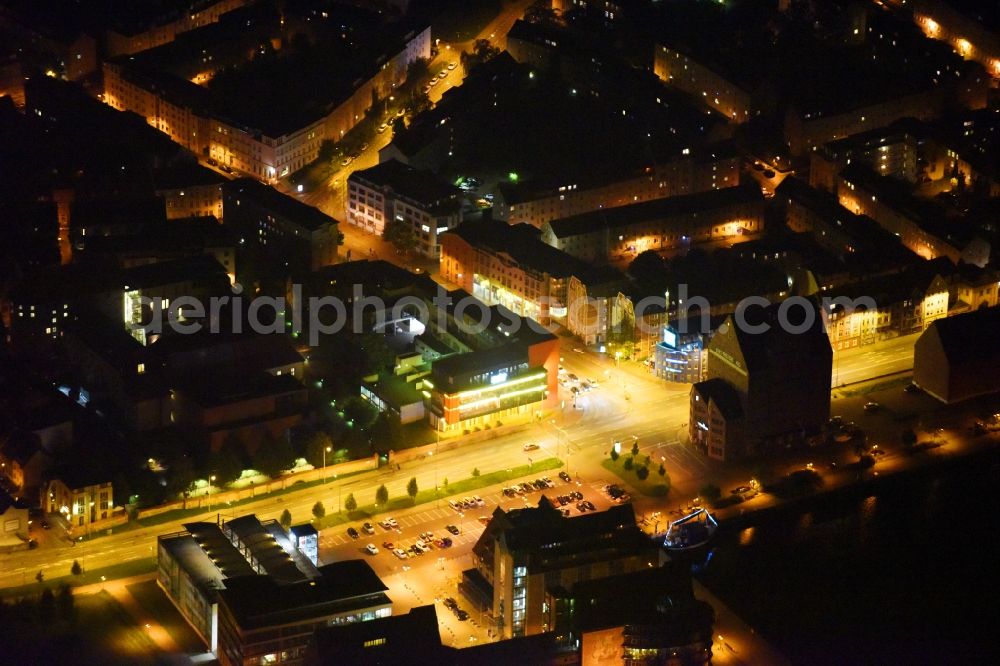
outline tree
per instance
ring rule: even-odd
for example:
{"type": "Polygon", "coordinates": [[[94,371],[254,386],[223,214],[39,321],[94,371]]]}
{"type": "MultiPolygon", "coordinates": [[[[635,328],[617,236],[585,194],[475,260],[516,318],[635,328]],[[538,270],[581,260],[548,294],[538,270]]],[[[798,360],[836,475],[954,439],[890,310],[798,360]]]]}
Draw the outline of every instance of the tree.
{"type": "Polygon", "coordinates": [[[636,469],[636,474],[639,480],[645,480],[649,475],[649,468],[645,466],[641,466],[636,469]]]}
{"type": "Polygon", "coordinates": [[[633,447],[632,445],[631,452],[633,457],[637,457],[639,454],[639,448],[637,440],[633,442],[633,447]]]}
{"type": "Polygon", "coordinates": [[[717,501],[721,497],[722,493],[721,489],[717,485],[710,483],[705,483],[699,490],[699,495],[703,498],[711,502],[717,501]]]}
{"type": "Polygon", "coordinates": [[[648,250],[639,254],[628,266],[627,271],[629,276],[638,281],[648,283],[659,283],[664,278],[665,264],[661,256],[656,252],[652,250],[648,250]]]}
{"type": "Polygon", "coordinates": [[[310,464],[317,468],[321,467],[325,463],[330,464],[332,456],[333,441],[328,433],[322,430],[317,430],[312,432],[306,437],[305,444],[305,457],[310,464]],[[330,451],[326,452],[329,447],[330,451]]]}
{"type": "Polygon", "coordinates": [[[345,418],[352,422],[355,429],[359,429],[366,430],[372,426],[378,416],[378,412],[370,403],[359,396],[352,396],[345,401],[344,408],[344,414],[345,418]]]}
{"type": "Polygon", "coordinates": [[[75,599],[71,587],[65,584],[60,586],[59,592],[56,600],[58,613],[61,619],[68,622],[73,620],[75,615],[75,599]]]}
{"type": "Polygon", "coordinates": [[[288,508],[284,509],[279,518],[279,523],[285,530],[289,529],[292,523],[292,517],[288,508]]]}
{"type": "Polygon", "coordinates": [[[406,83],[416,86],[422,84],[424,80],[430,78],[430,72],[429,68],[430,60],[425,58],[417,58],[410,63],[407,67],[406,78],[406,83]]]}
{"type": "Polygon", "coordinates": [[[312,508],[312,513],[316,520],[321,520],[326,515],[326,511],[325,507],[321,501],[316,501],[312,508]]]}
{"type": "Polygon", "coordinates": [[[383,483],[376,491],[375,500],[376,505],[383,505],[387,503],[389,495],[386,487],[383,483]]]}
{"type": "Polygon", "coordinates": [[[44,575],[42,571],[41,570],[36,573],[36,574],[35,578],[38,583],[42,583],[44,580],[44,575]]]}
{"type": "Polygon", "coordinates": [[[666,469],[662,463],[661,463],[658,470],[658,474],[662,477],[666,475],[666,469]]]}
{"type": "Polygon", "coordinates": [[[209,466],[211,473],[216,475],[219,487],[232,483],[240,477],[245,466],[245,448],[242,441],[234,430],[226,439],[218,451],[212,453],[210,457],[209,466]]]}
{"type": "Polygon", "coordinates": [[[910,447],[914,446],[917,442],[917,435],[915,431],[911,428],[906,428],[901,434],[901,440],[904,446],[910,447]]]}
{"type": "Polygon", "coordinates": [[[525,21],[531,23],[551,26],[557,24],[557,17],[554,9],[550,5],[536,4],[526,10],[524,17],[525,21]]]}
{"type": "Polygon", "coordinates": [[[418,493],[418,486],[416,478],[412,477],[409,481],[406,489],[407,493],[414,501],[418,493]]]}
{"type": "Polygon", "coordinates": [[[402,428],[399,417],[394,414],[383,412],[376,417],[369,430],[372,442],[376,450],[384,452],[397,449],[402,444],[403,438],[402,428]]]}
{"type": "Polygon", "coordinates": [[[344,502],[344,509],[349,512],[352,512],[356,510],[358,505],[353,493],[350,493],[347,497],[344,502]]]}
{"type": "Polygon", "coordinates": [[[383,239],[390,243],[398,250],[402,252],[408,252],[416,246],[417,237],[411,225],[404,221],[400,221],[393,218],[386,222],[383,233],[383,239]]]}
{"type": "Polygon", "coordinates": [[[185,455],[182,455],[169,464],[168,487],[173,493],[181,493],[189,490],[196,477],[193,465],[189,457],[185,455]]]}
{"type": "Polygon", "coordinates": [[[627,456],[624,461],[623,466],[626,471],[632,470],[634,465],[632,456],[627,456]]]}
{"type": "Polygon", "coordinates": [[[610,452],[610,457],[612,461],[616,461],[619,459],[620,455],[618,451],[616,449],[612,448],[610,452]]]}
{"type": "Polygon", "coordinates": [[[294,462],[294,452],[287,437],[283,435],[278,437],[272,437],[268,433],[260,444],[254,454],[252,462],[254,469],[271,478],[276,478],[283,471],[290,468],[294,462]]]}
{"type": "Polygon", "coordinates": [[[476,468],[473,468],[472,473],[471,472],[473,478],[481,476],[480,475],[480,471],[477,466],[476,468]]]}
{"type": "Polygon", "coordinates": [[[40,621],[43,626],[50,624],[53,621],[55,613],[55,598],[51,589],[47,588],[42,592],[38,605],[38,613],[40,621]]]}
{"type": "Polygon", "coordinates": [[[462,52],[460,59],[465,71],[467,75],[478,66],[486,62],[499,54],[499,50],[487,39],[476,39],[472,53],[462,52]]]}
{"type": "Polygon", "coordinates": [[[82,572],[82,568],[78,561],[74,560],[71,567],[71,574],[74,576],[79,576],[82,572]]]}

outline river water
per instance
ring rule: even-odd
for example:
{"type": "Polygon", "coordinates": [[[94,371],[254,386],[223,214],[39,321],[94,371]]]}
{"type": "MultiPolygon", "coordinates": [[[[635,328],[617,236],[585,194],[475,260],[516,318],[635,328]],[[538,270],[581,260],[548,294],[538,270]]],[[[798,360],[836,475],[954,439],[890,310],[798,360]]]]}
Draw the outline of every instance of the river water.
{"type": "Polygon", "coordinates": [[[1000,664],[1000,570],[1000,500],[1000,455],[993,451],[936,468],[893,477],[842,492],[809,498],[784,509],[745,516],[742,523],[724,523],[717,534],[713,551],[697,577],[795,664],[1000,664]]]}

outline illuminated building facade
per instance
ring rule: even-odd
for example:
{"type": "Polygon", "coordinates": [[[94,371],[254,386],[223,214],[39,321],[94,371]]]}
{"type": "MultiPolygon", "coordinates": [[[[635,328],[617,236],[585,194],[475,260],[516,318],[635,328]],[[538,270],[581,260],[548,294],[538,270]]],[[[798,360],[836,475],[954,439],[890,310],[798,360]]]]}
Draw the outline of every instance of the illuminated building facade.
{"type": "Polygon", "coordinates": [[[942,0],[916,0],[912,5],[913,19],[928,38],[947,42],[963,58],[980,63],[993,78],[1000,78],[1000,36],[982,23],[957,11],[942,0]]]}
{"type": "Polygon", "coordinates": [[[422,255],[433,258],[440,257],[440,235],[457,226],[461,219],[459,189],[439,180],[430,172],[416,169],[396,160],[388,160],[366,170],[352,172],[348,180],[348,192],[346,216],[347,222],[375,235],[384,235],[387,225],[396,224],[404,225],[415,239],[415,249],[422,255]]]}
{"type": "Polygon", "coordinates": [[[40,492],[40,505],[46,513],[62,514],[71,528],[85,527],[96,522],[111,517],[114,504],[112,481],[103,481],[90,475],[87,471],[74,467],[58,470],[53,477],[42,485],[40,492]]]}
{"type": "Polygon", "coordinates": [[[512,224],[525,223],[541,228],[544,223],[569,216],[641,202],[739,185],[739,158],[730,146],[718,145],[695,149],[682,149],[679,154],[661,161],[637,173],[585,182],[578,179],[570,179],[556,184],[522,183],[505,183],[500,186],[494,200],[493,216],[512,224]]]}
{"type": "Polygon", "coordinates": [[[685,54],[663,45],[657,45],[654,49],[653,67],[655,75],[668,84],[690,95],[734,122],[743,123],[750,119],[752,112],[750,94],[718,73],[685,54]]]}
{"type": "Polygon", "coordinates": [[[653,352],[653,369],[656,376],[669,382],[694,383],[702,381],[705,373],[704,340],[707,333],[697,332],[681,334],[672,327],[666,326],[663,330],[663,339],[655,344],[653,352]]]}
{"type": "Polygon", "coordinates": [[[850,165],[838,175],[836,193],[841,205],[856,214],[868,216],[889,232],[896,234],[904,246],[923,258],[928,259],[944,256],[956,264],[961,261],[983,267],[989,262],[991,246],[972,228],[961,220],[945,220],[943,211],[930,204],[917,200],[890,179],[881,178],[862,165],[850,165]]]}
{"type": "Polygon", "coordinates": [[[442,358],[433,363],[430,381],[424,380],[424,385],[430,388],[429,415],[431,425],[441,431],[463,430],[504,421],[532,418],[535,413],[555,406],[557,395],[557,376],[559,353],[558,339],[553,334],[530,331],[526,321],[515,340],[497,347],[485,348],[442,358]]]}
{"type": "MultiPolygon", "coordinates": [[[[116,109],[134,111],[173,140],[200,156],[206,156],[225,168],[271,183],[315,161],[324,140],[339,140],[363,118],[370,108],[373,98],[384,98],[405,81],[408,66],[417,59],[430,57],[430,27],[411,30],[385,46],[387,51],[368,67],[367,74],[351,81],[346,87],[332,85],[334,99],[324,106],[325,111],[291,113],[284,109],[250,110],[240,107],[240,100],[214,100],[210,90],[170,71],[159,69],[156,63],[136,62],[123,57],[104,62],[104,102],[116,109]],[[221,104],[232,107],[221,113],[217,107],[221,104]]],[[[275,22],[274,30],[280,33],[280,26],[275,22]]]]}
{"type": "Polygon", "coordinates": [[[478,221],[463,224],[441,237],[440,271],[442,276],[488,304],[499,304],[522,316],[546,323],[552,318],[566,317],[568,283],[574,275],[581,275],[591,270],[586,264],[546,244],[539,239],[537,230],[525,224],[510,226],[501,222],[478,221]]]}
{"type": "Polygon", "coordinates": [[[542,228],[542,240],[550,245],[584,261],[599,262],[632,257],[648,250],[658,251],[727,239],[736,240],[762,232],[764,225],[764,200],[760,189],[754,186],[738,186],[723,189],[644,202],[562,218],[545,223],[542,228]]]}
{"type": "Polygon", "coordinates": [[[880,175],[893,177],[912,183],[917,183],[919,151],[924,142],[923,137],[917,135],[920,131],[919,127],[900,127],[898,123],[892,127],[876,129],[825,144],[817,150],[812,152],[809,173],[809,185],[834,193],[836,186],[836,177],[842,169],[853,163],[863,163],[880,175]]]}

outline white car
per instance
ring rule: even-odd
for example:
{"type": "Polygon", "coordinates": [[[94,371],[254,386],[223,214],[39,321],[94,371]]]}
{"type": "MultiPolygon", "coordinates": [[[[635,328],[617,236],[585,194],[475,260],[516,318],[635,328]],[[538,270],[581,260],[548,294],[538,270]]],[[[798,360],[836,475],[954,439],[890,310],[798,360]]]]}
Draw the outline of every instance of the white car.
{"type": "Polygon", "coordinates": [[[449,64],[448,62],[447,68],[449,71],[454,70],[457,66],[458,65],[454,62],[450,62],[449,64]]]}
{"type": "Polygon", "coordinates": [[[449,504],[455,511],[460,512],[462,511],[464,507],[454,500],[449,500],[449,504]]]}
{"type": "Polygon", "coordinates": [[[374,555],[378,554],[379,550],[374,544],[369,543],[366,547],[365,550],[368,554],[373,555],[374,555]]]}
{"type": "Polygon", "coordinates": [[[403,550],[399,548],[393,549],[393,554],[398,558],[402,560],[408,559],[408,554],[403,550]]]}
{"type": "Polygon", "coordinates": [[[538,444],[532,443],[525,443],[522,447],[523,451],[530,451],[537,450],[540,448],[538,444]]]}
{"type": "Polygon", "coordinates": [[[485,501],[479,496],[474,496],[473,499],[475,503],[478,507],[482,507],[485,506],[485,501]]]}

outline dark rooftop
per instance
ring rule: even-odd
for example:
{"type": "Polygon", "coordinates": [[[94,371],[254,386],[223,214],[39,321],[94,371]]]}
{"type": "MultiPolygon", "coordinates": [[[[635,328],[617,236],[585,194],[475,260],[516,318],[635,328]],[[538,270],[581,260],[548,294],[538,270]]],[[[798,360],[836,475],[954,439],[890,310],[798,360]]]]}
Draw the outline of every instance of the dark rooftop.
{"type": "Polygon", "coordinates": [[[316,631],[310,647],[311,657],[308,661],[312,666],[342,666],[348,664],[354,666],[395,664],[446,664],[454,662],[443,657],[448,651],[442,647],[435,606],[431,604],[411,608],[407,614],[380,618],[370,621],[321,628],[316,631]]]}
{"type": "Polygon", "coordinates": [[[764,198],[758,186],[747,185],[653,200],[619,207],[603,209],[550,221],[546,224],[557,238],[564,238],[591,233],[603,229],[613,229],[657,219],[694,215],[702,211],[736,205],[755,203],[763,204],[764,198]]]}
{"type": "Polygon", "coordinates": [[[312,580],[282,585],[267,576],[246,576],[227,580],[225,589],[219,592],[220,599],[230,610],[243,630],[278,624],[285,624],[335,613],[392,604],[385,593],[388,589],[374,572],[369,564],[362,560],[346,560],[319,567],[320,576],[312,580]]]}
{"type": "Polygon", "coordinates": [[[723,415],[727,419],[737,419],[742,418],[743,414],[739,396],[735,389],[723,379],[715,378],[693,384],[693,389],[707,401],[714,401],[723,415]]]}
{"type": "Polygon", "coordinates": [[[936,320],[931,325],[936,331],[946,357],[953,366],[968,363],[976,363],[997,355],[998,351],[997,340],[1000,340],[1000,307],[992,307],[936,320]]]}
{"type": "Polygon", "coordinates": [[[310,231],[316,231],[324,228],[328,225],[336,225],[337,221],[316,208],[284,194],[272,187],[250,178],[238,178],[224,184],[225,199],[224,208],[234,203],[240,206],[243,197],[253,201],[256,205],[284,218],[310,231]]]}
{"type": "Polygon", "coordinates": [[[461,193],[458,188],[441,180],[429,171],[416,169],[408,165],[393,159],[364,170],[353,172],[349,179],[365,182],[379,188],[386,189],[433,209],[433,211],[452,212],[458,209],[457,197],[461,193]]]}
{"type": "Polygon", "coordinates": [[[523,268],[529,269],[539,274],[546,273],[556,278],[566,278],[587,273],[591,270],[586,263],[543,242],[539,237],[538,230],[527,224],[510,225],[495,221],[475,221],[464,223],[442,235],[452,234],[461,238],[472,247],[490,250],[494,253],[507,255],[523,268]]]}
{"type": "Polygon", "coordinates": [[[604,511],[589,513],[567,519],[544,495],[535,508],[513,509],[505,512],[497,507],[489,524],[474,547],[476,553],[491,549],[494,539],[504,539],[508,548],[519,562],[523,561],[534,572],[558,569],[571,562],[578,567],[584,560],[600,561],[624,552],[651,552],[656,546],[636,526],[634,510],[631,504],[614,505],[604,511]]]}

